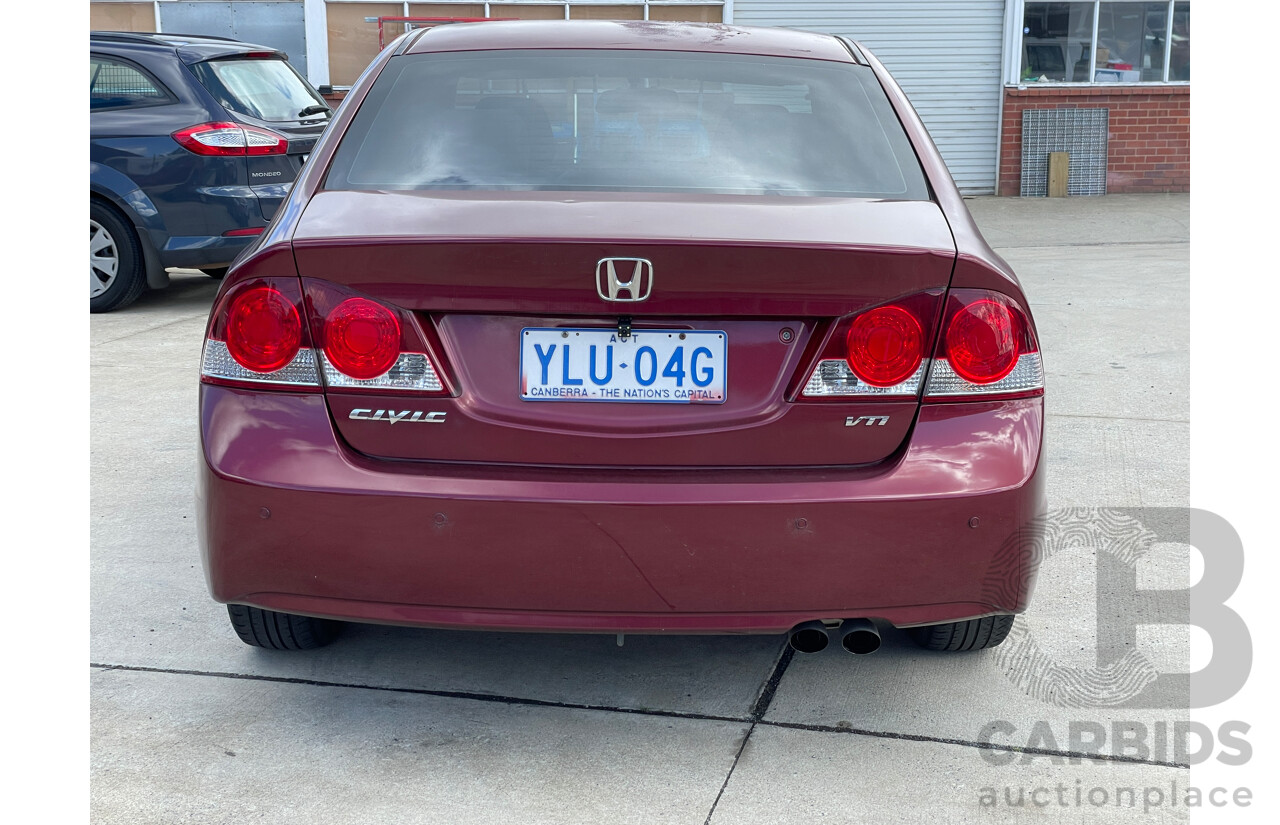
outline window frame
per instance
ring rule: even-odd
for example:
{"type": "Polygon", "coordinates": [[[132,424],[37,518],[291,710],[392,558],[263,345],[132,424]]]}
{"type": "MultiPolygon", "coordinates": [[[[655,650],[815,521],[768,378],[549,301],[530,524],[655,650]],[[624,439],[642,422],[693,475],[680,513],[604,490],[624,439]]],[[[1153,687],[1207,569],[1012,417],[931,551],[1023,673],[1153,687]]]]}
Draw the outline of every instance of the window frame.
{"type": "MultiPolygon", "coordinates": [[[[93,108],[91,99],[90,113],[112,112],[171,105],[178,102],[178,97],[150,71],[136,62],[118,55],[91,51],[90,55],[91,61],[96,60],[107,62],[113,62],[124,67],[134,69],[152,84],[156,90],[165,95],[165,99],[149,99],[114,105],[110,105],[93,108]]],[[[93,80],[91,79],[90,93],[93,94],[93,80]]]]}
{"type": "Polygon", "coordinates": [[[1153,3],[1161,0],[1015,0],[1008,4],[1006,20],[1007,32],[1006,42],[1005,85],[1021,88],[1058,87],[1087,88],[1091,89],[1142,86],[1190,86],[1190,80],[1170,80],[1172,48],[1172,35],[1176,5],[1184,1],[1190,6],[1190,0],[1163,0],[1166,5],[1166,22],[1162,80],[1114,81],[1097,81],[1096,59],[1090,61],[1089,81],[1057,81],[1030,82],[1022,79],[1023,54],[1026,35],[1023,31],[1027,4],[1037,2],[1059,2],[1093,6],[1092,29],[1090,44],[1090,55],[1097,55],[1100,14],[1103,5],[1118,3],[1153,3]]]}

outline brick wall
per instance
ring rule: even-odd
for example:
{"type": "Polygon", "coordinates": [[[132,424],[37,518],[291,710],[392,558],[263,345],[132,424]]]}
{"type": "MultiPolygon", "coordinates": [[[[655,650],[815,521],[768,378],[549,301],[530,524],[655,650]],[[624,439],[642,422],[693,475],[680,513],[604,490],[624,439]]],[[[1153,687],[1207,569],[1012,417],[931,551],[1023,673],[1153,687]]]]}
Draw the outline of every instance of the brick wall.
{"type": "Polygon", "coordinates": [[[1074,87],[1006,88],[1002,124],[999,194],[1017,196],[1020,191],[1022,123],[1024,109],[1109,108],[1107,193],[1160,192],[1190,192],[1190,86],[1146,86],[1116,87],[1098,86],[1086,88],[1074,87]]]}

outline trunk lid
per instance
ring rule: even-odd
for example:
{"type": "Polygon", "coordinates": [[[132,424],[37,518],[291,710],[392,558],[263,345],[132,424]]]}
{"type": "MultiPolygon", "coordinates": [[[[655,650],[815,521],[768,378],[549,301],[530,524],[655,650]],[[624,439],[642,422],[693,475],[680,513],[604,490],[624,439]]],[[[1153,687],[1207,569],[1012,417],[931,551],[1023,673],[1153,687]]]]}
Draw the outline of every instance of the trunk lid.
{"type": "MultiPolygon", "coordinates": [[[[793,401],[818,348],[839,318],[891,299],[947,287],[956,253],[949,228],[936,204],[825,198],[516,192],[329,192],[315,195],[293,234],[295,254],[301,277],[339,284],[410,312],[437,337],[438,353],[460,394],[444,399],[346,390],[326,393],[337,428],[354,449],[382,458],[513,464],[640,467],[843,466],[881,461],[902,445],[914,418],[918,400],[793,401]],[[530,330],[616,331],[621,317],[627,316],[636,335],[688,336],[692,347],[701,332],[725,335],[726,376],[722,403],[588,402],[522,399],[521,337],[530,330]],[[597,265],[604,258],[643,259],[652,263],[652,290],[645,301],[615,304],[599,295],[597,265]],[[445,427],[388,426],[391,419],[404,410],[445,413],[445,427]],[[847,418],[885,415],[879,427],[847,427],[847,418]]],[[[542,370],[563,368],[549,354],[542,370]]]]}

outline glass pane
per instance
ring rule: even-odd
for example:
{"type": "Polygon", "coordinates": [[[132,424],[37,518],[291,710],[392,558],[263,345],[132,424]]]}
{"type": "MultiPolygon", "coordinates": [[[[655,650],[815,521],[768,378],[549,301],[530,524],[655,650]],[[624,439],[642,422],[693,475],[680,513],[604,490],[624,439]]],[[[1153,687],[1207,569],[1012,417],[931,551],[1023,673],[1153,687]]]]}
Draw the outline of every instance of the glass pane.
{"type": "MultiPolygon", "coordinates": [[[[228,110],[268,121],[282,122],[303,120],[302,111],[325,104],[285,61],[274,59],[228,59],[195,64],[192,68],[207,90],[228,110]]],[[[306,116],[320,118],[323,113],[312,113],[306,116]]]]}
{"type": "Polygon", "coordinates": [[[1143,13],[1144,31],[1140,59],[1141,81],[1163,81],[1166,46],[1168,38],[1168,3],[1150,3],[1145,5],[1143,13]]]}
{"type": "Polygon", "coordinates": [[[756,195],[857,197],[928,200],[928,191],[920,166],[882,88],[868,67],[824,61],[739,55],[706,55],[636,51],[529,51],[420,54],[391,62],[379,78],[340,144],[325,185],[332,189],[384,189],[673,192],[756,195]]]}
{"type": "Polygon", "coordinates": [[[483,3],[461,4],[433,3],[435,4],[409,3],[408,16],[415,17],[475,18],[481,18],[485,16],[483,3]]]}
{"type": "Polygon", "coordinates": [[[90,6],[90,30],[114,31],[155,32],[155,10],[152,2],[118,3],[92,2],[90,6]]]}
{"type": "Polygon", "coordinates": [[[1135,82],[1141,80],[1163,80],[1163,69],[1167,23],[1167,3],[1111,3],[1100,3],[1098,31],[1098,48],[1099,62],[1095,82],[1135,82]]]}
{"type": "Polygon", "coordinates": [[[494,18],[514,19],[549,20],[560,20],[565,19],[565,9],[563,4],[547,5],[505,4],[491,3],[490,8],[490,16],[494,18]]]}
{"type": "MultiPolygon", "coordinates": [[[[347,86],[353,83],[377,54],[379,50],[378,27],[376,22],[370,23],[365,22],[366,17],[379,17],[402,16],[404,11],[403,3],[356,3],[328,2],[326,6],[330,69],[330,80],[333,85],[347,86]]],[[[385,42],[389,43],[397,35],[403,33],[403,24],[389,24],[385,42]]]]}
{"type": "Polygon", "coordinates": [[[1189,81],[1190,77],[1189,60],[1189,2],[1177,2],[1174,6],[1174,10],[1169,80],[1174,81],[1189,81]]]}
{"type": "Polygon", "coordinates": [[[1089,82],[1090,58],[1094,3],[1052,3],[1028,2],[1025,7],[1021,80],[1025,82],[1047,81],[1068,82],[1089,82]]]}
{"type": "Polygon", "coordinates": [[[158,88],[150,79],[134,68],[112,61],[99,58],[91,58],[91,110],[162,102],[168,99],[167,94],[158,88]]]}
{"type": "Polygon", "coordinates": [[[673,6],[650,6],[649,13],[649,19],[655,21],[684,21],[714,23],[722,22],[723,8],[718,5],[677,5],[673,6]]]}
{"type": "Polygon", "coordinates": [[[643,20],[643,5],[606,5],[602,6],[590,5],[570,6],[570,18],[577,20],[583,19],[606,20],[643,20]]]}

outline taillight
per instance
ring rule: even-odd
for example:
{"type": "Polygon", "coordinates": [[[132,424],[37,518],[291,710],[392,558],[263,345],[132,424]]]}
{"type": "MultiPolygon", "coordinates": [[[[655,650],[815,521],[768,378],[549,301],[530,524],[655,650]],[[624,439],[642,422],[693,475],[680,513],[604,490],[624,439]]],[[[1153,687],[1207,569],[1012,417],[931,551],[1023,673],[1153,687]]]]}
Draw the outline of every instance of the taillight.
{"type": "Polygon", "coordinates": [[[1044,384],[1043,368],[1035,332],[1025,311],[1010,297],[989,290],[957,289],[949,293],[943,317],[943,333],[938,342],[925,393],[926,400],[956,400],[978,396],[1033,396],[1043,394],[1044,384]]]}
{"type": "Polygon", "coordinates": [[[890,305],[873,309],[854,318],[846,339],[847,352],[846,357],[850,367],[857,376],[868,384],[882,388],[895,386],[910,378],[921,365],[925,343],[923,330],[919,321],[907,310],[899,306],[890,305]]]}
{"type": "Polygon", "coordinates": [[[202,380],[209,383],[251,384],[256,386],[275,385],[292,390],[320,386],[319,372],[300,307],[302,295],[296,278],[258,278],[237,286],[221,296],[211,316],[201,363],[202,380]]]}
{"type": "Polygon", "coordinates": [[[173,139],[188,150],[198,155],[213,156],[240,156],[281,155],[287,153],[288,139],[267,129],[229,122],[209,122],[192,126],[172,133],[173,139]]]}
{"type": "Polygon", "coordinates": [[[1029,317],[1013,298],[987,289],[950,289],[944,305],[940,307],[942,290],[919,293],[843,318],[828,335],[800,395],[803,400],[843,400],[919,396],[923,387],[925,401],[952,401],[977,397],[1029,397],[1043,394],[1044,378],[1038,343],[1029,317]]]}
{"type": "Polygon", "coordinates": [[[241,292],[232,303],[228,313],[226,329],[226,343],[230,356],[243,367],[261,373],[274,372],[291,362],[300,350],[302,327],[297,309],[277,290],[263,286],[241,292]]]}
{"type": "Polygon", "coordinates": [[[401,353],[401,328],[396,316],[386,307],[364,298],[349,298],[333,309],[324,319],[324,353],[330,363],[345,375],[362,380],[372,379],[385,373],[394,365],[401,353]]]}
{"type": "Polygon", "coordinates": [[[989,299],[980,299],[964,306],[954,314],[946,330],[947,353],[951,366],[960,377],[975,384],[988,384],[998,381],[1008,375],[1016,364],[1019,353],[1014,328],[1015,323],[1011,310],[1003,303],[989,299]]]}
{"type": "Polygon", "coordinates": [[[827,339],[807,380],[801,389],[801,396],[807,399],[866,397],[918,396],[929,363],[925,357],[932,340],[942,291],[940,289],[899,299],[893,303],[871,308],[840,321],[827,339]]]}
{"type": "Polygon", "coordinates": [[[427,342],[432,336],[429,323],[403,310],[357,294],[326,281],[308,278],[303,280],[312,336],[317,343],[321,372],[326,388],[342,390],[395,390],[426,394],[449,395],[450,390],[437,367],[435,352],[440,350],[427,342]]]}

